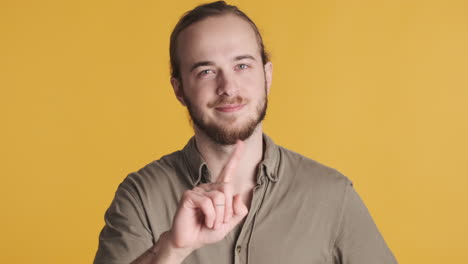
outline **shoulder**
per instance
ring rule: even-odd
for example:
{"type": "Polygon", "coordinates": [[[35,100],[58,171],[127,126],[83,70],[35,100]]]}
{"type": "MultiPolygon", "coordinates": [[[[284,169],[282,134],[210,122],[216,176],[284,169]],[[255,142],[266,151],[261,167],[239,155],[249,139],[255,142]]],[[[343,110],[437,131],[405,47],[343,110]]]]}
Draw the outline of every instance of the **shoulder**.
{"type": "Polygon", "coordinates": [[[322,192],[344,192],[347,186],[352,186],[352,183],[349,179],[336,169],[323,164],[298,153],[278,145],[280,157],[279,174],[284,177],[299,183],[303,184],[304,187],[322,192]]]}
{"type": "Polygon", "coordinates": [[[186,168],[185,163],[184,156],[181,151],[177,151],[164,156],[157,160],[155,160],[144,166],[140,169],[129,174],[120,185],[119,188],[123,188],[128,191],[139,192],[146,192],[154,190],[156,188],[160,189],[168,187],[172,185],[181,185],[179,184],[185,180],[183,176],[188,175],[182,171],[186,168]]]}

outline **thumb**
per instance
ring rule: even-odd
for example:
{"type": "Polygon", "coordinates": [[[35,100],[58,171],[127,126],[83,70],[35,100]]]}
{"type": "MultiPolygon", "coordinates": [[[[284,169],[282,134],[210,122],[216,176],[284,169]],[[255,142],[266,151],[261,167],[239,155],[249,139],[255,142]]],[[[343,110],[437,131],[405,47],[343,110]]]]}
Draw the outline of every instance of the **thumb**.
{"type": "Polygon", "coordinates": [[[243,218],[247,215],[248,211],[248,210],[245,204],[243,203],[239,194],[238,194],[233,197],[233,215],[230,222],[228,223],[229,227],[229,230],[232,230],[235,226],[241,222],[243,218]]]}

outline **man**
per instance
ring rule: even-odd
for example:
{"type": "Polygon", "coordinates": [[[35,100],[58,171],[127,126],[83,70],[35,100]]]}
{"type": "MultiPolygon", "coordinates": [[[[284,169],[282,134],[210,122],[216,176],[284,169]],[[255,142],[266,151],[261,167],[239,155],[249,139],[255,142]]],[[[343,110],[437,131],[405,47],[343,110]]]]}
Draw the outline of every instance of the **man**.
{"type": "Polygon", "coordinates": [[[349,180],[336,171],[274,144],[272,140],[262,133],[262,121],[265,115],[272,78],[272,65],[264,48],[262,39],[255,24],[237,8],[221,1],[197,7],[183,16],[172,33],[170,47],[172,74],[171,81],[177,100],[189,110],[195,134],[184,149],[166,156],[129,175],[119,187],[112,203],[105,216],[106,224],[100,235],[100,241],[95,263],[319,263],[396,263],[365,207],[353,189],[349,180]]]}

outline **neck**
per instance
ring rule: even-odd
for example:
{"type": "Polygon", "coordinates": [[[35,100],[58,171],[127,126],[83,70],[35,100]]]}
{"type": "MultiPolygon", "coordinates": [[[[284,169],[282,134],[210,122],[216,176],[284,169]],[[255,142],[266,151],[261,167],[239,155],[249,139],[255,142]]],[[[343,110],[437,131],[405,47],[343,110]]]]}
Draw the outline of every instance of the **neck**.
{"type": "MultiPolygon", "coordinates": [[[[263,157],[263,142],[262,127],[260,123],[252,135],[244,141],[244,149],[233,179],[234,179],[232,183],[237,194],[238,193],[244,193],[252,189],[256,182],[257,168],[263,157]]],[[[234,149],[234,145],[222,145],[215,142],[201,131],[195,128],[195,136],[197,148],[204,159],[207,163],[211,173],[211,177],[212,182],[216,181],[224,166],[230,157],[234,149]]]]}

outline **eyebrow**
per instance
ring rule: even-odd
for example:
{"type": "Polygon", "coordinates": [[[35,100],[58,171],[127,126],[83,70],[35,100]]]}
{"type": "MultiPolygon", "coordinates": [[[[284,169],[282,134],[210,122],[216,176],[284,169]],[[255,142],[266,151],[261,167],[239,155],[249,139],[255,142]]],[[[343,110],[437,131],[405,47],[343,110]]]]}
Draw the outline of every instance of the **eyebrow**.
{"type": "Polygon", "coordinates": [[[256,60],[253,56],[249,55],[239,55],[241,56],[237,56],[234,58],[234,62],[235,61],[246,59],[250,59],[256,61],[256,60]]]}
{"type": "MultiPolygon", "coordinates": [[[[191,68],[190,71],[191,72],[197,68],[203,66],[210,66],[215,64],[214,62],[210,61],[199,61],[201,62],[194,63],[191,68]]],[[[236,56],[233,61],[237,61],[245,59],[250,59],[256,61],[256,60],[253,56],[249,55],[239,55],[241,56],[236,56]]]]}

